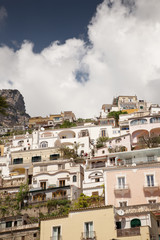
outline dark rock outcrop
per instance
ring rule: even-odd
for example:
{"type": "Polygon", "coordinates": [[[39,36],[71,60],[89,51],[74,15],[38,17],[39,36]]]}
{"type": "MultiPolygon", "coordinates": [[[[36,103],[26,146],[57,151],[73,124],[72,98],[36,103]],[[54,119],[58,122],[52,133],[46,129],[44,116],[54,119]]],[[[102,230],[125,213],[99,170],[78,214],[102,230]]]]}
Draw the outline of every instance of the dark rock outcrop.
{"type": "Polygon", "coordinates": [[[2,89],[4,90],[0,90],[0,95],[4,97],[6,100],[8,104],[8,108],[6,110],[6,114],[5,116],[1,114],[0,115],[0,125],[6,127],[12,127],[18,125],[27,125],[30,117],[26,112],[24,100],[22,95],[19,91],[15,89],[16,90],[6,89],[2,89]]]}

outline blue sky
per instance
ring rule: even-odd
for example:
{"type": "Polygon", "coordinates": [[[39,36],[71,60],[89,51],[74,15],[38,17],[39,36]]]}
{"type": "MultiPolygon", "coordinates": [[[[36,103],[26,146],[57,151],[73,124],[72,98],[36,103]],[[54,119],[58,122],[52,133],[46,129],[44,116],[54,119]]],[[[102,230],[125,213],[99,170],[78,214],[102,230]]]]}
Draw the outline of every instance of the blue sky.
{"type": "Polygon", "coordinates": [[[75,37],[76,38],[81,38],[87,40],[87,27],[89,22],[94,14],[95,14],[97,5],[103,1],[101,0],[46,0],[0,0],[0,6],[3,6],[6,10],[7,16],[3,23],[1,27],[0,36],[0,40],[1,44],[7,44],[8,46],[16,48],[16,46],[20,46],[24,40],[28,40],[34,43],[34,51],[39,52],[45,47],[49,45],[52,41],[59,40],[62,44],[67,39],[75,37]]]}
{"type": "Polygon", "coordinates": [[[142,0],[49,0],[44,1],[40,0],[0,0],[0,89],[17,89],[23,94],[26,105],[27,112],[32,116],[45,116],[51,114],[72,110],[78,117],[92,117],[99,116],[102,104],[111,103],[114,96],[123,95],[137,95],[139,99],[143,99],[155,103],[160,103],[159,97],[160,79],[160,0],[154,0],[150,1],[142,0]]]}

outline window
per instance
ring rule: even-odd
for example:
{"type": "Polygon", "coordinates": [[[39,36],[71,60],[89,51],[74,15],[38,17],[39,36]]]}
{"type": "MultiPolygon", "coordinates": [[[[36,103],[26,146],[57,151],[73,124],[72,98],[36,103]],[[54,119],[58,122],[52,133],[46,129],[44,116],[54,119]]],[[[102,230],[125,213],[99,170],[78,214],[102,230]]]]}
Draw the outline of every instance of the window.
{"type": "Polygon", "coordinates": [[[48,146],[48,142],[47,141],[43,141],[43,143],[42,141],[40,145],[41,147],[42,148],[47,148],[48,146]]]}
{"type": "Polygon", "coordinates": [[[41,160],[41,156],[33,156],[32,158],[32,162],[40,162],[41,160]]]}
{"type": "Polygon", "coordinates": [[[58,154],[54,154],[50,155],[50,160],[56,160],[61,156],[58,154]]]}
{"type": "Polygon", "coordinates": [[[116,223],[116,229],[121,229],[121,223],[122,222],[118,221],[116,223]]]}
{"type": "Polygon", "coordinates": [[[40,182],[40,186],[42,189],[46,189],[46,182],[40,182]]]}
{"type": "Polygon", "coordinates": [[[59,185],[60,187],[65,186],[65,180],[59,180],[59,185]]]}
{"type": "Polygon", "coordinates": [[[94,237],[93,226],[93,222],[86,222],[84,225],[84,238],[93,238],[94,237]]]}
{"type": "Polygon", "coordinates": [[[106,137],[106,130],[101,130],[101,137],[106,137]]]}
{"type": "Polygon", "coordinates": [[[102,150],[102,154],[105,154],[105,150],[102,150]]]}
{"type": "Polygon", "coordinates": [[[100,182],[100,179],[99,178],[95,178],[95,182],[100,182]]]}
{"type": "Polygon", "coordinates": [[[148,163],[149,162],[154,161],[154,155],[150,156],[147,156],[148,163]]]}
{"type": "Polygon", "coordinates": [[[61,233],[61,227],[59,226],[55,227],[53,227],[53,238],[51,239],[56,240],[60,240],[61,235],[60,237],[61,233]]]}
{"type": "Polygon", "coordinates": [[[147,186],[149,187],[154,186],[154,175],[147,175],[147,186]]]}
{"type": "Polygon", "coordinates": [[[6,221],[6,228],[12,227],[12,221],[8,221],[7,223],[6,221]]]}
{"type": "Polygon", "coordinates": [[[58,170],[65,169],[65,164],[58,164],[58,170]]]}
{"type": "Polygon", "coordinates": [[[22,164],[23,162],[23,158],[17,158],[13,159],[13,164],[22,164]]]}
{"type": "Polygon", "coordinates": [[[118,177],[118,188],[120,189],[124,189],[125,187],[125,177],[118,177]]]}
{"type": "Polygon", "coordinates": [[[40,172],[46,172],[47,170],[47,166],[40,166],[40,172]]]}
{"type": "Polygon", "coordinates": [[[132,158],[129,158],[125,160],[126,164],[132,164],[132,158]]]}
{"type": "Polygon", "coordinates": [[[73,177],[73,182],[77,182],[77,176],[75,174],[73,177]]]}
{"type": "Polygon", "coordinates": [[[34,232],[33,237],[37,237],[37,233],[35,233],[34,232]]]}
{"type": "Polygon", "coordinates": [[[119,202],[119,207],[126,207],[127,205],[127,201],[122,201],[124,202],[119,202]]]}
{"type": "Polygon", "coordinates": [[[154,199],[148,200],[148,203],[151,204],[155,204],[156,202],[156,200],[154,199]]]}
{"type": "Polygon", "coordinates": [[[141,221],[138,219],[135,219],[131,220],[131,228],[136,227],[140,227],[141,225],[141,221]]]}

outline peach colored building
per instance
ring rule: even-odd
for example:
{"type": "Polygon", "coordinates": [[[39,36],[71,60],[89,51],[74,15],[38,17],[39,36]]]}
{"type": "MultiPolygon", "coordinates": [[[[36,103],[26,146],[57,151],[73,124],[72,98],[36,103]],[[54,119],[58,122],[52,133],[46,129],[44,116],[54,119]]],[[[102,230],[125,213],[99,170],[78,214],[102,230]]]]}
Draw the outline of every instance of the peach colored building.
{"type": "Polygon", "coordinates": [[[140,165],[132,164],[133,165],[105,168],[104,171],[105,195],[105,203],[107,206],[109,204],[119,207],[129,206],[134,205],[152,203],[156,203],[160,202],[160,163],[148,163],[140,165]]]}
{"type": "Polygon", "coordinates": [[[129,128],[132,140],[132,145],[138,144],[137,143],[139,138],[143,136],[159,136],[160,134],[160,115],[148,115],[150,116],[146,116],[137,118],[130,118],[129,121],[129,128]]]}

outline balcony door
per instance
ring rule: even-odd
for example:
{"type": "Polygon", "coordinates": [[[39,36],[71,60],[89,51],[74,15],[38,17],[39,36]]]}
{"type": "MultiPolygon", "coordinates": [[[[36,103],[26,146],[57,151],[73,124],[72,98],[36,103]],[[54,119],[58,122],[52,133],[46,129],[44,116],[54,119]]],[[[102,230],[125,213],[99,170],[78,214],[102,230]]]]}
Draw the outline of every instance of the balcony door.
{"type": "Polygon", "coordinates": [[[60,226],[56,226],[58,227],[53,227],[53,235],[52,240],[60,240],[61,229],[60,226]]]}
{"type": "Polygon", "coordinates": [[[94,237],[93,226],[93,222],[86,222],[85,225],[85,238],[90,238],[94,237]]]}
{"type": "Polygon", "coordinates": [[[147,186],[152,187],[150,186],[154,186],[154,175],[147,175],[147,186]]]}
{"type": "Polygon", "coordinates": [[[120,189],[124,189],[125,187],[125,177],[118,177],[118,188],[120,189]]]}

